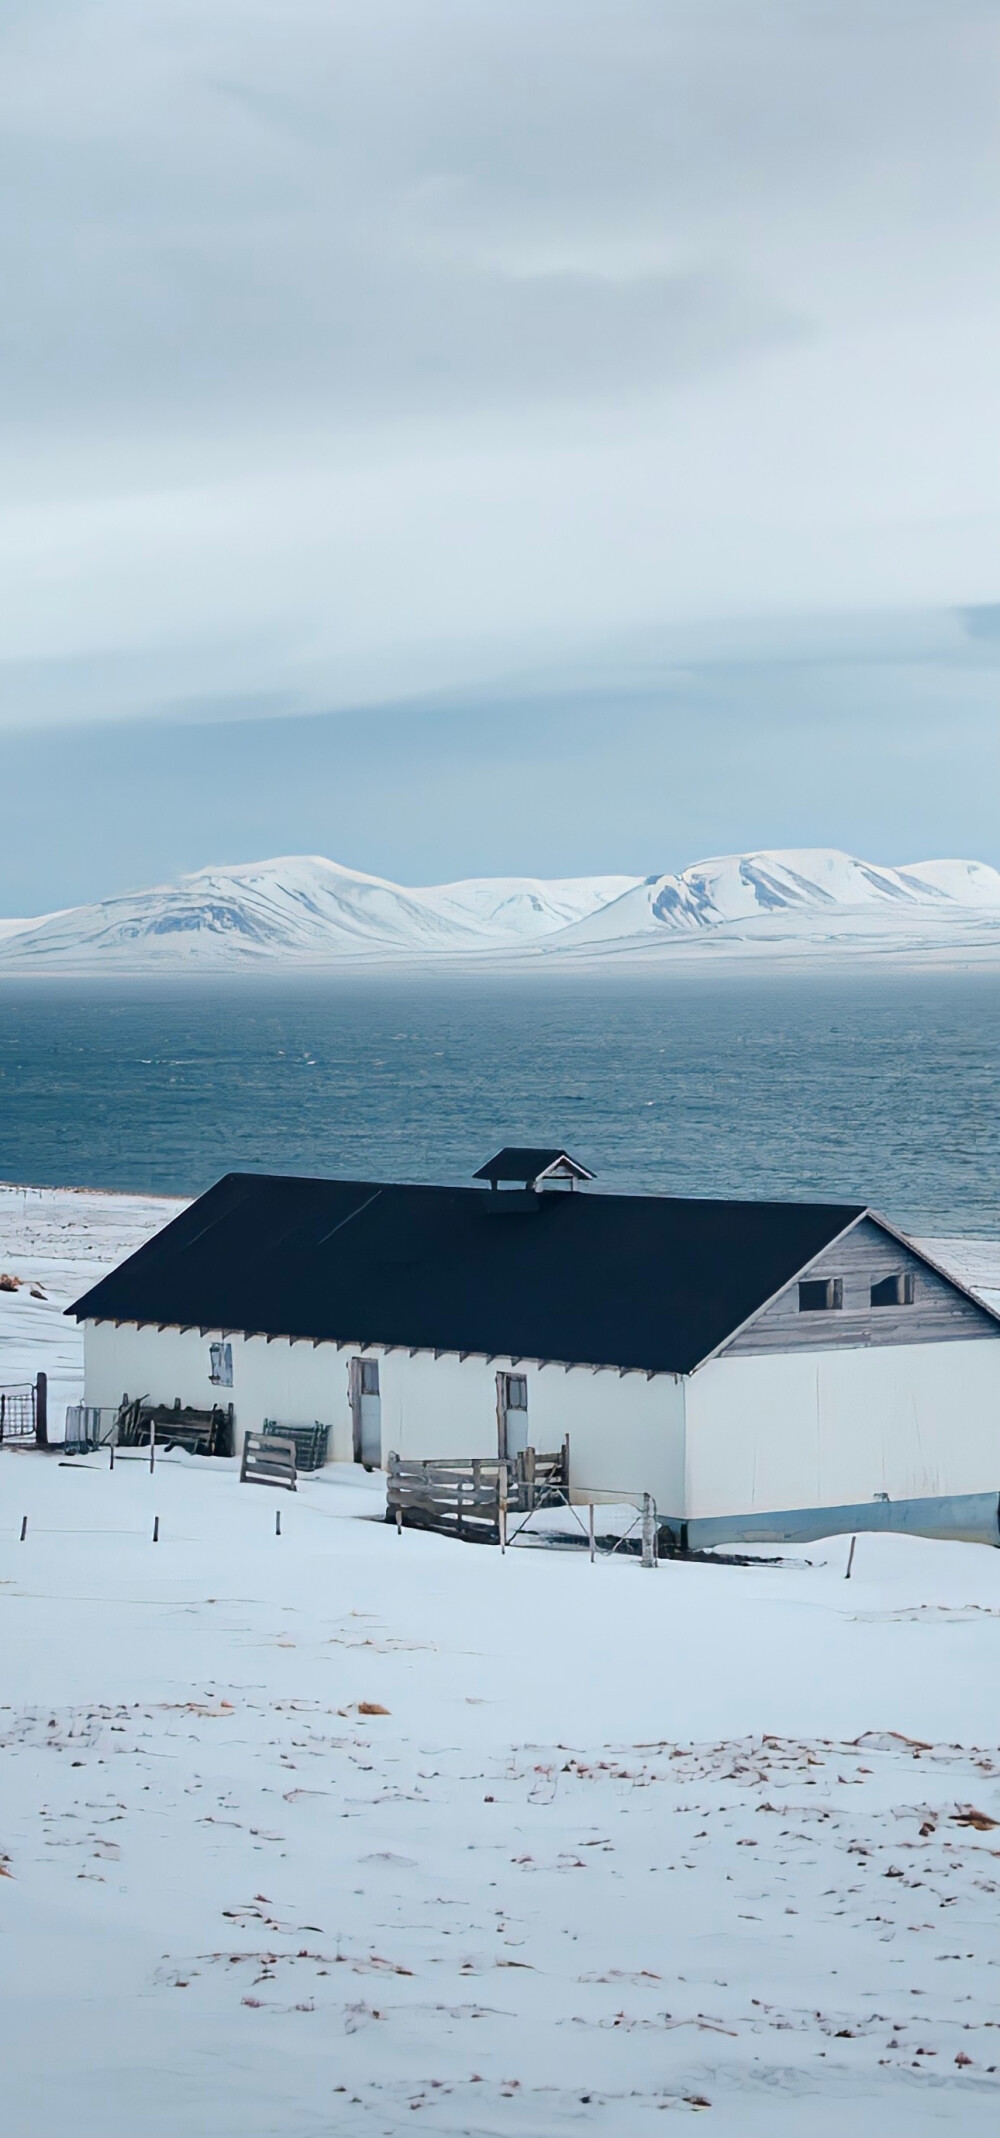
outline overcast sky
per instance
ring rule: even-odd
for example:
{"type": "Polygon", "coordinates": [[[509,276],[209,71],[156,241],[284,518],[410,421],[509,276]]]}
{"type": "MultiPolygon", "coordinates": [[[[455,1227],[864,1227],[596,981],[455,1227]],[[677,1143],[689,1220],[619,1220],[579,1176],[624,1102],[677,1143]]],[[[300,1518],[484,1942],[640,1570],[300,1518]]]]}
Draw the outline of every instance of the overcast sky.
{"type": "MultiPolygon", "coordinates": [[[[803,756],[800,784],[776,813],[762,674],[786,663],[830,676],[830,646],[844,633],[855,665],[868,618],[892,618],[892,709],[873,738],[883,813],[870,826],[881,859],[901,859],[919,822],[932,844],[988,843],[978,814],[983,750],[995,747],[997,634],[951,624],[1000,598],[1000,0],[0,0],[0,724],[19,731],[5,807],[24,825],[37,806],[51,727],[173,722],[191,772],[169,805],[123,742],[160,872],[237,857],[231,840],[250,835],[246,813],[203,823],[196,728],[299,717],[286,731],[286,778],[270,817],[267,774],[251,812],[255,851],[298,845],[317,811],[315,754],[300,716],[350,710],[351,750],[377,780],[400,704],[415,701],[407,749],[434,758],[419,841],[407,832],[402,788],[366,865],[442,876],[469,865],[481,722],[506,779],[523,761],[523,711],[542,693],[555,772],[575,761],[595,767],[578,778],[573,849],[583,867],[653,866],[727,843],[731,812],[713,813],[719,730],[698,708],[685,715],[684,794],[663,798],[662,853],[627,855],[645,747],[682,712],[677,679],[738,649],[719,703],[731,727],[744,721],[740,824],[768,839],[775,813],[801,844],[836,832],[803,756]],[[958,703],[969,812],[932,838],[941,766],[932,744],[958,703]],[[614,798],[588,741],[594,720],[628,752],[614,798]]],[[[82,753],[68,803],[101,817],[108,777],[104,739],[82,753]]],[[[124,863],[98,851],[60,888],[60,899],[118,888],[124,863]]],[[[324,850],[366,866],[363,842],[329,790],[324,850]]],[[[559,867],[567,841],[511,834],[511,867],[559,867]]],[[[802,691],[799,719],[821,736],[837,712],[827,686],[802,691]]],[[[12,847],[0,904],[38,904],[12,847]]]]}

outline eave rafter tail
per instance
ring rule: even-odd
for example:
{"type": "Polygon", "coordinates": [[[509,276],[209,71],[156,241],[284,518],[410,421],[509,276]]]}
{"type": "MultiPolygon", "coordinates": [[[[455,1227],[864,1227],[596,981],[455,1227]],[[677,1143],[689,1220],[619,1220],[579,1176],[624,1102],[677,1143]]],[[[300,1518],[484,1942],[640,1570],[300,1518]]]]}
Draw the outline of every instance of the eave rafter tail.
{"type": "MultiPolygon", "coordinates": [[[[96,1316],[84,1317],[94,1328],[110,1324],[116,1327],[154,1328],[159,1333],[192,1333],[197,1328],[200,1338],[215,1337],[225,1339],[236,1337],[244,1341],[263,1340],[267,1345],[286,1341],[290,1346],[309,1343],[314,1350],[327,1346],[338,1353],[345,1350],[362,1354],[375,1351],[385,1358],[395,1351],[405,1352],[408,1357],[430,1356],[436,1361],[453,1357],[459,1364],[480,1359],[487,1367],[501,1361],[509,1371],[528,1366],[540,1371],[546,1368],[561,1369],[566,1375],[578,1370],[594,1375],[608,1371],[624,1378],[631,1374],[642,1374],[649,1382],[671,1369],[648,1368],[641,1364],[622,1366],[613,1361],[593,1361],[581,1358],[569,1360],[512,1353],[487,1353],[476,1350],[453,1350],[449,1347],[381,1343],[376,1339],[312,1337],[302,1332],[282,1332],[257,1328],[239,1328],[217,1324],[203,1325],[191,1323],[155,1322],[127,1317],[96,1316]]],[[[907,1244],[904,1235],[896,1235],[907,1244]]],[[[733,1339],[727,1336],[726,1345],[733,1339]]]]}

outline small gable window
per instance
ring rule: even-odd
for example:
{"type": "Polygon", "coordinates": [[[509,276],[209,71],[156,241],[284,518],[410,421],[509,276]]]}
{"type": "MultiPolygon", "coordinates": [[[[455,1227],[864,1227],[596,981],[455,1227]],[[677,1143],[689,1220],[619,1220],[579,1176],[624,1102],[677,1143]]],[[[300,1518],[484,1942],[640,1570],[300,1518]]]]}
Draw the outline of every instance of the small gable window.
{"type": "Polygon", "coordinates": [[[804,1312],[825,1312],[843,1308],[843,1280],[837,1277],[822,1279],[804,1280],[799,1283],[799,1311],[804,1312]]]}
{"type": "Polygon", "coordinates": [[[914,1273],[909,1271],[894,1273],[872,1283],[870,1293],[870,1304],[874,1308],[912,1305],[914,1300],[914,1273]]]}
{"type": "Polygon", "coordinates": [[[210,1344],[210,1382],[215,1385],[229,1387],[233,1385],[232,1346],[230,1342],[218,1341],[210,1344]]]}
{"type": "Polygon", "coordinates": [[[527,1391],[527,1377],[512,1373],[504,1376],[504,1403],[507,1410],[527,1411],[528,1404],[527,1391]]]}

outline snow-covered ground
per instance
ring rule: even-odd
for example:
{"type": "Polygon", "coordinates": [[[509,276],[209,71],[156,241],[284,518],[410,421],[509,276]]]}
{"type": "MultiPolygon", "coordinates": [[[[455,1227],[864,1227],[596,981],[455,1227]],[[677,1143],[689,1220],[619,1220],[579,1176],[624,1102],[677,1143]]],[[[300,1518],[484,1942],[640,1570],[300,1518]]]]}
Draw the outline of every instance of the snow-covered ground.
{"type": "Polygon", "coordinates": [[[0,1387],[27,1382],[43,1369],[48,1373],[50,1418],[54,1437],[62,1438],[66,1404],[80,1402],[83,1392],[83,1335],[75,1321],[66,1320],[64,1309],[184,1207],[180,1201],[65,1189],[40,1189],[0,1184],[0,1273],[21,1280],[15,1292],[0,1291],[0,1387]]]}
{"type": "MultiPolygon", "coordinates": [[[[379,1482],[330,1469],[289,1495],[240,1485],[235,1466],[162,1458],[78,1459],[0,1452],[0,1612],[5,1630],[0,1728],[0,2053],[6,2138],[296,2138],[410,2131],[544,2138],[568,2131],[621,2138],[664,2129],[661,2115],[698,2116],[727,2138],[920,2138],[946,2131],[992,2138],[1000,2111],[1000,1725],[1000,1553],[863,1536],[847,1583],[845,1539],[766,1563],[661,1565],[526,1548],[500,1553],[385,1527],[379,1482]]],[[[0,1265],[66,1296],[170,1213],[150,1200],[5,1193],[0,1199],[0,1265]]],[[[22,1293],[0,1295],[0,1379],[52,1363],[72,1326],[22,1293]]]]}

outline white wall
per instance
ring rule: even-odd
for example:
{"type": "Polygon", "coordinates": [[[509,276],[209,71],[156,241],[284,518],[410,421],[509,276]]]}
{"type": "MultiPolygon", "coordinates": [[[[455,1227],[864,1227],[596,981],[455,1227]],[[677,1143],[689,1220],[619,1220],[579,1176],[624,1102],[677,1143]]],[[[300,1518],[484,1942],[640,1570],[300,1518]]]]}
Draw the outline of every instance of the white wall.
{"type": "Polygon", "coordinates": [[[421,1352],[411,1358],[406,1350],[392,1351],[380,1358],[380,1375],[383,1459],[390,1451],[411,1458],[469,1458],[475,1456],[497,1457],[498,1447],[496,1384],[497,1361],[490,1365],[481,1357],[462,1360],[450,1353],[436,1359],[431,1352],[421,1352]]]}
{"type": "Polygon", "coordinates": [[[683,1514],[684,1464],[684,1382],[667,1374],[648,1381],[643,1373],[620,1376],[613,1370],[570,1369],[550,1365],[529,1371],[530,1437],[538,1449],[555,1449],[569,1433],[571,1496],[581,1501],[652,1494],[661,1515],[683,1514]]]}
{"type": "MultiPolygon", "coordinates": [[[[887,1492],[893,1499],[1000,1489],[1000,1340],[727,1358],[711,1362],[687,1380],[516,1362],[528,1381],[528,1439],[540,1451],[555,1451],[569,1433],[571,1493],[578,1500],[653,1493],[660,1514],[694,1517],[844,1504],[887,1492]]],[[[203,1407],[232,1398],[238,1431],[258,1429],[266,1415],[292,1423],[330,1422],[330,1459],[352,1459],[348,1348],[233,1336],[233,1389],[212,1387],[208,1334],[87,1323],[85,1333],[86,1402],[116,1405],[123,1392],[203,1407]]],[[[514,1362],[394,1351],[378,1356],[382,1397],[382,1449],[412,1457],[496,1455],[496,1373],[514,1362]]]]}
{"type": "Polygon", "coordinates": [[[334,1459],[351,1459],[352,1443],[347,1353],[334,1346],[232,1335],[233,1387],[224,1389],[210,1382],[210,1335],[197,1332],[88,1322],[85,1326],[85,1401],[90,1404],[118,1404],[123,1392],[170,1404],[179,1396],[183,1404],[203,1408],[232,1401],[238,1431],[259,1430],[266,1416],[288,1423],[311,1424],[316,1420],[333,1425],[329,1454],[334,1459]]]}
{"type": "Polygon", "coordinates": [[[698,1370],[686,1384],[686,1513],[690,1518],[865,1502],[882,1491],[894,1499],[1000,1490],[1000,1340],[718,1359],[698,1370]]]}
{"type": "MultiPolygon", "coordinates": [[[[497,1370],[515,1370],[528,1380],[528,1438],[538,1451],[555,1452],[569,1433],[571,1488],[580,1500],[652,1493],[662,1513],[681,1514],[684,1477],[684,1388],[673,1376],[619,1375],[613,1372],[485,1358],[369,1350],[379,1361],[383,1451],[414,1457],[497,1456],[497,1370]]],[[[330,1459],[351,1460],[353,1443],[349,1396],[350,1348],[232,1336],[233,1389],[218,1389],[209,1381],[211,1334],[88,1323],[85,1329],[86,1402],[117,1405],[123,1392],[202,1407],[232,1399],[238,1432],[258,1429],[266,1415],[290,1423],[332,1422],[333,1428],[330,1459]]]]}
{"type": "Polygon", "coordinates": [[[569,1434],[571,1493],[582,1500],[652,1493],[663,1512],[680,1512],[683,1486],[683,1385],[672,1377],[620,1376],[615,1372],[521,1361],[470,1359],[392,1352],[381,1361],[383,1450],[411,1457],[497,1455],[496,1374],[515,1369],[528,1383],[528,1440],[540,1452],[556,1452],[569,1434]]]}

